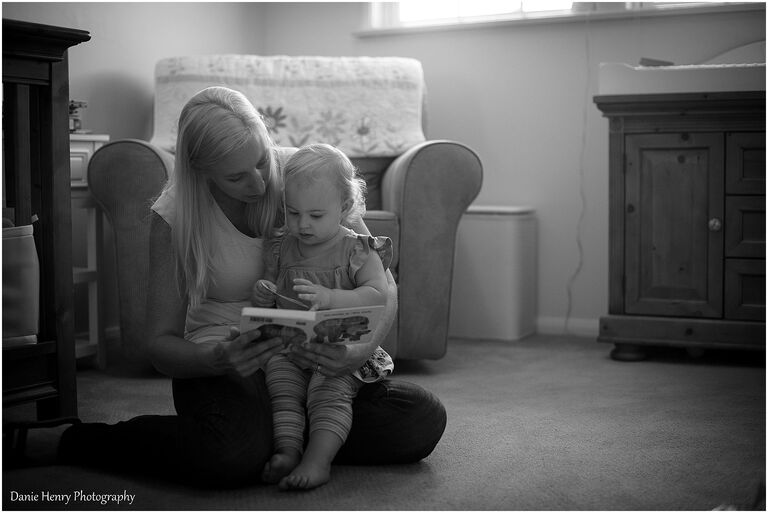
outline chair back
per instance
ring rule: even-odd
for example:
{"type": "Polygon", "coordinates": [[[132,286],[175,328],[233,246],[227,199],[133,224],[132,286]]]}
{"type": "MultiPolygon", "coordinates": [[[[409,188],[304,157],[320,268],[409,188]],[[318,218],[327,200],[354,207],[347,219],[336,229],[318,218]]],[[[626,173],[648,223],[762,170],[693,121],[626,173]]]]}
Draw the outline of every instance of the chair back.
{"type": "Polygon", "coordinates": [[[150,207],[161,191],[168,178],[166,169],[172,168],[171,157],[158,152],[145,142],[137,140],[120,140],[118,146],[115,142],[106,144],[96,151],[89,162],[88,180],[91,193],[104,212],[113,229],[115,247],[121,345],[125,357],[136,362],[148,362],[146,351],[147,338],[146,327],[146,303],[148,295],[149,267],[149,243],[151,212],[150,207]],[[164,161],[158,166],[158,160],[164,161]]]}
{"type": "Polygon", "coordinates": [[[381,185],[382,175],[392,161],[411,147],[424,141],[426,88],[421,63],[413,58],[385,57],[266,56],[239,54],[222,55],[199,55],[164,58],[157,62],[155,72],[154,132],[150,142],[169,153],[174,153],[179,115],[188,99],[205,87],[220,85],[241,91],[262,115],[276,145],[296,147],[309,143],[324,142],[336,146],[352,158],[368,186],[366,205],[369,210],[382,209],[381,185]]]}
{"type": "Polygon", "coordinates": [[[212,86],[225,86],[242,92],[263,117],[274,142],[281,146],[301,146],[308,143],[322,142],[334,145],[351,157],[397,157],[409,148],[424,141],[422,110],[426,91],[421,63],[417,59],[397,57],[343,57],[227,54],[223,55],[197,55],[165,58],[158,61],[155,68],[154,132],[150,142],[168,152],[174,153],[179,114],[188,100],[202,89],[212,86]]]}

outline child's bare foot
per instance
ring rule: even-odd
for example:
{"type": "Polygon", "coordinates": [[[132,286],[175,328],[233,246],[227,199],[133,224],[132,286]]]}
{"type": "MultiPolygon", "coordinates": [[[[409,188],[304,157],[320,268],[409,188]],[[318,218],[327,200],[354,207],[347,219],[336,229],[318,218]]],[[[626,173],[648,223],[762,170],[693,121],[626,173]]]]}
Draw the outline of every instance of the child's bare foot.
{"type": "Polygon", "coordinates": [[[330,480],[331,463],[343,442],[342,438],[334,432],[323,429],[319,429],[312,432],[306,449],[299,464],[286,476],[281,479],[278,484],[279,488],[285,490],[306,490],[318,487],[326,483],[330,480]]]}
{"type": "Polygon", "coordinates": [[[326,483],[330,480],[330,464],[323,462],[318,462],[309,460],[305,457],[299,465],[288,475],[280,480],[278,487],[284,490],[307,490],[318,487],[326,483]]]}
{"type": "Polygon", "coordinates": [[[289,451],[278,452],[273,455],[270,460],[266,463],[261,476],[263,482],[273,484],[277,483],[290,474],[297,466],[301,460],[301,454],[295,451],[289,451]]]}

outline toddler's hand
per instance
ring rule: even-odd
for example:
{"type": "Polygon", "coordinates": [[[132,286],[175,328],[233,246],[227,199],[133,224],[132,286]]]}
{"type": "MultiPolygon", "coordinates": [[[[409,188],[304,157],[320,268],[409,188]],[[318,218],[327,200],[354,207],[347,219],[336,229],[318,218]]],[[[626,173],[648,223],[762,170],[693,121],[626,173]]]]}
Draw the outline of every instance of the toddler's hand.
{"type": "Polygon", "coordinates": [[[275,295],[270,291],[275,289],[274,285],[267,280],[258,280],[254,285],[252,289],[251,302],[253,306],[265,308],[273,307],[275,304],[275,295]],[[268,286],[263,285],[268,283],[268,286]]]}
{"type": "Polygon", "coordinates": [[[293,290],[298,293],[298,298],[310,302],[312,306],[309,310],[315,310],[332,308],[332,290],[317,284],[314,284],[307,279],[295,278],[293,290]]]}

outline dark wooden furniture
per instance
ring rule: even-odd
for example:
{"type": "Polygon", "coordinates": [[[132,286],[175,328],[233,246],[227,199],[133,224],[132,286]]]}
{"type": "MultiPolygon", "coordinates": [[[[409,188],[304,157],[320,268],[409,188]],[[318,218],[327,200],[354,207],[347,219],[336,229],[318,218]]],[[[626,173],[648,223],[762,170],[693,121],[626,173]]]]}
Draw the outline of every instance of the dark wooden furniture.
{"type": "Polygon", "coordinates": [[[662,345],[707,348],[765,349],[765,91],[750,92],[628,95],[597,96],[594,101],[609,121],[610,256],[609,261],[609,313],[600,320],[599,341],[615,344],[611,356],[622,361],[644,358],[643,346],[662,345]]]}
{"type": "Polygon", "coordinates": [[[73,332],[73,290],[71,244],[70,179],[68,113],[69,92],[67,48],[91,39],[85,31],[3,19],[3,127],[5,216],[12,216],[16,225],[28,224],[37,216],[34,231],[40,266],[40,321],[36,344],[3,348],[3,407],[35,401],[39,419],[76,415],[75,350],[73,332]]]}

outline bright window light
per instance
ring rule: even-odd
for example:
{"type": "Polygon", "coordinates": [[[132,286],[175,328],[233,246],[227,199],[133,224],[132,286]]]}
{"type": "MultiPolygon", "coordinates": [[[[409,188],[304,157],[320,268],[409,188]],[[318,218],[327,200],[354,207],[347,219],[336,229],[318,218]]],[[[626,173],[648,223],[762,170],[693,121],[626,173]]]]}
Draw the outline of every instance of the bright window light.
{"type": "Polygon", "coordinates": [[[703,9],[714,6],[750,5],[750,2],[576,2],[558,0],[402,0],[398,2],[372,2],[370,24],[371,29],[403,28],[429,26],[471,25],[499,21],[537,21],[549,19],[565,19],[582,17],[587,15],[608,17],[651,12],[703,9]]]}
{"type": "Polygon", "coordinates": [[[519,11],[522,7],[520,1],[509,1],[479,0],[474,2],[458,1],[459,5],[458,12],[459,17],[472,17],[493,15],[519,11]]]}
{"type": "Polygon", "coordinates": [[[430,20],[449,19],[455,18],[458,13],[458,2],[454,2],[447,1],[438,3],[418,2],[403,2],[399,4],[399,20],[404,23],[430,20]]]}
{"type": "Polygon", "coordinates": [[[397,8],[398,12],[396,19],[402,24],[408,25],[416,23],[448,21],[453,21],[470,18],[482,18],[538,12],[557,11],[570,11],[573,2],[558,0],[454,0],[431,1],[407,0],[402,2],[385,4],[384,8],[397,8]]]}
{"type": "Polygon", "coordinates": [[[570,11],[572,8],[573,2],[567,1],[568,2],[557,0],[530,0],[522,2],[522,10],[525,12],[534,12],[557,11],[570,11]]]}

